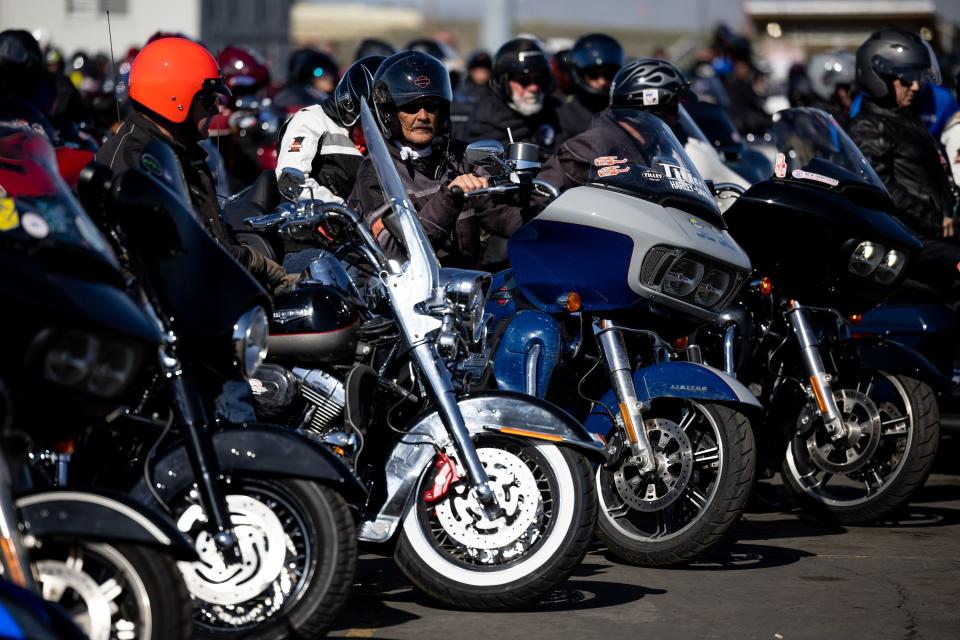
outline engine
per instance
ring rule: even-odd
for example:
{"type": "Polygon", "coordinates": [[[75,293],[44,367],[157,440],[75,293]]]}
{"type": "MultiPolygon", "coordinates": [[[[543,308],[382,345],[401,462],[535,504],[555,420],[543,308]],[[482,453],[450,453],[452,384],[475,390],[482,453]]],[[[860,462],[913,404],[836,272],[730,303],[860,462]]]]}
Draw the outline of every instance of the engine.
{"type": "Polygon", "coordinates": [[[323,435],[342,418],[346,400],[345,388],[341,380],[327,372],[319,369],[306,369],[294,367],[292,373],[300,383],[300,393],[309,405],[309,418],[304,427],[318,435],[323,435]]]}
{"type": "Polygon", "coordinates": [[[277,420],[293,426],[300,426],[314,435],[325,436],[342,421],[346,398],[345,388],[341,380],[329,372],[319,369],[308,369],[296,367],[290,369],[274,364],[265,364],[258,371],[256,377],[249,380],[258,418],[277,420]],[[303,401],[305,411],[291,415],[291,410],[298,395],[303,401]]]}

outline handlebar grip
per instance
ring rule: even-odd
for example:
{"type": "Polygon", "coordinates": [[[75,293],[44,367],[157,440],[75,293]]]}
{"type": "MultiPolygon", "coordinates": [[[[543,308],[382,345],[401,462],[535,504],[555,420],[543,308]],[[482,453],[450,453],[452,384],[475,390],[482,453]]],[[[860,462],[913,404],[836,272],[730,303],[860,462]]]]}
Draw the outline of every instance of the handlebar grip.
{"type": "Polygon", "coordinates": [[[449,188],[449,192],[452,199],[456,202],[462,204],[465,199],[465,193],[461,187],[457,186],[453,186],[449,188]]]}

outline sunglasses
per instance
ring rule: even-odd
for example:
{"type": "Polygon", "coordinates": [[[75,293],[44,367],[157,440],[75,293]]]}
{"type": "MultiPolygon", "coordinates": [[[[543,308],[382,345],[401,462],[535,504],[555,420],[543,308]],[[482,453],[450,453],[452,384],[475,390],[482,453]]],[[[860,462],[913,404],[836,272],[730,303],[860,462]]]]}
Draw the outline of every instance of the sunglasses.
{"type": "Polygon", "coordinates": [[[532,85],[543,86],[545,82],[543,76],[527,74],[527,75],[510,76],[510,81],[518,83],[522,87],[527,87],[532,85]]]}
{"type": "Polygon", "coordinates": [[[442,101],[438,99],[429,98],[427,99],[419,99],[398,107],[398,110],[409,115],[414,115],[423,110],[431,114],[435,114],[439,112],[442,106],[442,101]]]}
{"type": "Polygon", "coordinates": [[[594,66],[586,68],[583,72],[584,77],[589,80],[597,80],[603,78],[611,82],[618,70],[617,68],[613,68],[606,66],[594,66]]]}

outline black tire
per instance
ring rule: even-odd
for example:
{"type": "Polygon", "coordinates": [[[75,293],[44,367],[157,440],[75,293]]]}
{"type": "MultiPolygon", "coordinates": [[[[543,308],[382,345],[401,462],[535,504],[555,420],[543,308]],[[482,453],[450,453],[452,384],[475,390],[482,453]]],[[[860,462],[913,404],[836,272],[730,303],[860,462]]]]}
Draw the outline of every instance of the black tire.
{"type": "MultiPolygon", "coordinates": [[[[113,610],[109,638],[125,637],[140,640],[192,639],[192,604],[175,561],[156,549],[135,545],[78,542],[74,543],[46,543],[39,549],[31,553],[31,559],[39,578],[41,592],[47,597],[58,591],[57,582],[74,580],[76,569],[68,565],[81,566],[82,573],[100,585],[111,579],[116,580],[117,587],[109,592],[113,597],[109,602],[117,607],[113,610]],[[122,625],[135,624],[135,629],[124,628],[120,636],[115,626],[118,622],[122,625]],[[63,562],[68,558],[82,558],[82,564],[63,562]],[[133,595],[142,591],[145,601],[143,597],[133,595]]],[[[68,587],[59,597],[49,599],[66,609],[85,633],[90,635],[92,619],[80,590],[68,587]]],[[[94,640],[104,636],[98,635],[90,637],[94,640]]]]}
{"type": "Polygon", "coordinates": [[[663,415],[669,415],[686,407],[700,411],[714,436],[703,434],[708,449],[693,449],[695,454],[716,446],[719,450],[718,468],[694,470],[698,482],[703,482],[704,505],[698,508],[689,506],[694,500],[685,496],[696,484],[687,486],[671,503],[656,511],[644,512],[630,506],[617,489],[612,471],[599,467],[596,476],[600,506],[597,528],[598,536],[615,556],[630,564],[647,567],[666,567],[681,566],[700,559],[723,538],[739,519],[745,509],[754,478],[755,464],[754,438],[748,419],[742,414],[721,405],[685,402],[670,404],[667,413],[655,406],[656,417],[646,417],[647,424],[663,415]]]}
{"type": "MultiPolygon", "coordinates": [[[[499,436],[483,436],[477,440],[478,454],[485,455],[484,449],[502,449],[530,468],[543,501],[544,513],[550,513],[538,540],[527,549],[519,559],[504,561],[499,569],[486,568],[457,554],[468,554],[465,547],[445,533],[437,515],[437,509],[444,503],[453,500],[454,489],[436,505],[427,505],[422,498],[425,488],[431,486],[435,472],[426,473],[416,489],[414,505],[405,516],[395,555],[396,562],[411,582],[431,597],[453,608],[482,611],[512,610],[536,601],[565,581],[582,560],[593,537],[597,509],[591,467],[581,454],[569,448],[499,436]]],[[[485,459],[483,465],[491,471],[485,459]]]]}
{"type": "Polygon", "coordinates": [[[794,499],[804,510],[822,520],[842,524],[858,524],[876,521],[908,502],[913,493],[923,486],[933,467],[940,436],[939,413],[935,395],[931,387],[922,381],[906,376],[898,376],[881,371],[860,373],[861,378],[873,378],[874,384],[863,385],[861,381],[839,381],[833,384],[835,394],[843,390],[863,387],[879,410],[882,429],[906,417],[906,430],[901,436],[898,430],[892,429],[883,434],[866,468],[849,474],[827,474],[811,460],[804,444],[807,440],[797,436],[789,443],[782,468],[784,483],[794,499]],[[876,469],[881,481],[875,494],[860,496],[852,487],[855,481],[866,482],[871,475],[867,468],[876,469]],[[832,483],[835,476],[843,476],[842,481],[850,480],[850,486],[832,483]],[[825,475],[831,475],[827,482],[815,486],[825,475]]]}
{"type": "MultiPolygon", "coordinates": [[[[310,481],[291,479],[233,478],[227,489],[230,495],[254,496],[272,509],[279,519],[305,532],[303,547],[302,556],[310,559],[293,590],[286,595],[283,605],[265,619],[245,624],[231,625],[216,616],[217,607],[194,596],[195,637],[200,638],[256,638],[260,640],[279,640],[289,638],[315,638],[324,636],[345,602],[354,577],[357,554],[357,534],[350,510],[342,496],[332,488],[310,481]]],[[[240,606],[254,607],[266,592],[243,602],[240,606]]],[[[190,579],[185,581],[190,589],[190,579]]]]}

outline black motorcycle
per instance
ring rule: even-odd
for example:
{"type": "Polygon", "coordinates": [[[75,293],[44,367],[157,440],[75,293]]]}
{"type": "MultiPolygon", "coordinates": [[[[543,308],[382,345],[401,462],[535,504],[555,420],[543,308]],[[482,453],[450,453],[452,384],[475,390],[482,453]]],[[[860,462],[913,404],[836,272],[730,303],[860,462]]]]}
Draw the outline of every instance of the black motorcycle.
{"type": "Polygon", "coordinates": [[[131,277],[131,288],[164,340],[134,403],[82,440],[71,461],[71,479],[129,490],[136,500],[165,508],[181,530],[193,536],[200,561],[179,566],[193,600],[196,633],[209,638],[238,635],[280,639],[293,634],[322,635],[344,601],[352,579],[356,556],[355,527],[345,499],[360,500],[366,492],[350,470],[330,450],[286,429],[254,422],[250,405],[245,404],[242,391],[266,355],[269,300],[264,290],[202,228],[190,207],[185,181],[170,147],[154,141],[143,150],[139,167],[113,177],[105,167],[90,167],[80,181],[82,198],[113,240],[131,277]]]}
{"type": "Polygon", "coordinates": [[[0,318],[5,344],[0,356],[0,534],[5,580],[35,589],[47,599],[62,605],[91,639],[190,637],[192,607],[175,560],[190,561],[197,559],[191,541],[160,511],[109,491],[66,486],[68,464],[78,436],[119,409],[125,396],[144,379],[144,364],[161,344],[160,331],[127,294],[116,256],[60,178],[51,145],[31,128],[5,123],[0,130],[0,296],[4,311],[0,318]]]}
{"type": "Polygon", "coordinates": [[[757,432],[762,475],[781,467],[785,485],[800,504],[816,514],[845,524],[876,520],[904,502],[926,481],[938,444],[939,420],[935,394],[943,380],[936,368],[918,353],[890,340],[856,334],[859,315],[888,298],[904,278],[905,267],[922,244],[893,214],[895,208],[883,185],[862,154],[831,117],[818,109],[794,108],[778,113],[771,133],[777,147],[774,175],[743,193],[724,215],[732,235],[748,252],[754,266],[754,280],[716,325],[699,333],[697,340],[709,362],[721,364],[753,389],[766,405],[766,428],[757,432]]]}

